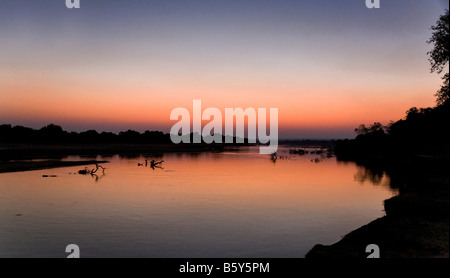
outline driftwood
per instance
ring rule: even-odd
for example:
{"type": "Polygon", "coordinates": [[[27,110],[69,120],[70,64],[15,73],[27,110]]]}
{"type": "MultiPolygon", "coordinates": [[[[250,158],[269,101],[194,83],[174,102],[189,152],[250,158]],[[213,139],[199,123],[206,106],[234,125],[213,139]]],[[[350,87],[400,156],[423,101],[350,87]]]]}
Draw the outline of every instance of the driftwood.
{"type": "Polygon", "coordinates": [[[91,170],[89,170],[86,166],[85,169],[81,170],[78,171],[79,174],[85,175],[89,174],[94,175],[99,169],[100,167],[102,170],[103,175],[105,170],[107,169],[103,167],[103,166],[96,163],[95,164],[96,168],[91,170]]]}
{"type": "Polygon", "coordinates": [[[153,169],[158,168],[162,168],[161,164],[165,161],[164,160],[158,161],[158,162],[154,160],[151,160],[150,163],[150,167],[153,169]]]}

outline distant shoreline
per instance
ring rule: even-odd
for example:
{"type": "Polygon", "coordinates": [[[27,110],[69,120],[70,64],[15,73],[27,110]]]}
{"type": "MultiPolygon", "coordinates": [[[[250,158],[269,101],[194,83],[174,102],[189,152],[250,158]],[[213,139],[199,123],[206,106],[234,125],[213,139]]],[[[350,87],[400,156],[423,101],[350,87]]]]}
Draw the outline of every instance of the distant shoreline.
{"type": "MultiPolygon", "coordinates": [[[[232,148],[248,147],[259,145],[246,143],[241,144],[237,143],[225,144],[208,144],[204,143],[196,144],[152,143],[78,143],[57,143],[53,144],[33,143],[2,143],[0,146],[0,163],[15,160],[46,159],[60,159],[69,156],[75,156],[88,157],[94,159],[99,155],[106,157],[117,155],[129,157],[144,155],[161,155],[165,153],[189,153],[212,152],[219,152],[231,147],[232,148]]],[[[320,147],[329,149],[333,149],[334,144],[334,140],[299,140],[297,141],[282,141],[278,146],[303,147],[320,147]]]]}
{"type": "Polygon", "coordinates": [[[6,162],[13,160],[46,159],[58,159],[72,155],[88,157],[94,158],[98,155],[105,156],[121,155],[126,156],[151,155],[157,155],[165,153],[184,152],[186,153],[201,152],[220,151],[224,149],[225,145],[210,144],[212,145],[202,144],[99,144],[95,143],[93,144],[7,144],[0,145],[0,161],[6,162]]]}
{"type": "Polygon", "coordinates": [[[67,161],[51,160],[46,161],[23,161],[5,162],[7,163],[0,162],[0,173],[20,172],[27,171],[49,169],[66,167],[79,166],[98,164],[104,164],[109,162],[107,161],[88,160],[82,161],[67,161]]]}

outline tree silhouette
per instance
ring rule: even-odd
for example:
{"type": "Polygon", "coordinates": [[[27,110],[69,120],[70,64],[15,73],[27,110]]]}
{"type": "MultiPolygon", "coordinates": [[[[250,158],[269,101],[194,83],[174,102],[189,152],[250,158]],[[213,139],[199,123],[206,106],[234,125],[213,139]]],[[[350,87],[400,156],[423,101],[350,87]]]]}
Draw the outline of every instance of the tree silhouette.
{"type": "Polygon", "coordinates": [[[128,130],[117,134],[110,132],[104,132],[100,133],[95,130],[90,130],[78,133],[64,131],[59,125],[50,124],[39,129],[34,129],[21,126],[15,126],[13,127],[9,124],[0,124],[0,143],[34,143],[47,144],[60,143],[89,144],[93,143],[110,144],[124,143],[127,144],[151,144],[156,143],[171,144],[170,135],[159,131],[145,131],[145,133],[141,133],[133,130],[128,130]]]}
{"type": "MultiPolygon", "coordinates": [[[[448,70],[449,54],[450,30],[449,26],[449,10],[446,10],[444,14],[440,16],[439,20],[436,23],[436,25],[430,28],[434,31],[431,38],[426,42],[433,45],[433,49],[427,53],[429,55],[429,59],[431,66],[430,72],[436,72],[440,75],[446,67],[448,70]]],[[[441,105],[446,102],[449,98],[449,73],[447,72],[443,77],[443,84],[440,90],[435,94],[437,98],[437,104],[441,105]]]]}
{"type": "Polygon", "coordinates": [[[380,123],[378,122],[376,122],[369,127],[367,127],[363,124],[361,124],[357,129],[356,127],[355,131],[358,135],[365,136],[381,136],[385,135],[388,128],[384,126],[380,123]]]}

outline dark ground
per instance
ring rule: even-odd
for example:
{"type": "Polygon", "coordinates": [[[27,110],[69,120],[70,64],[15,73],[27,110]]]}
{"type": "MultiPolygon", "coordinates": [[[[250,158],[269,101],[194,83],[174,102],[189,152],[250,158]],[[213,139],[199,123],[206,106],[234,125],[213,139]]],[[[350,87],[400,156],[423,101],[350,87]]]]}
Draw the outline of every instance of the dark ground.
{"type": "Polygon", "coordinates": [[[391,182],[390,186],[399,190],[399,195],[384,201],[386,216],[375,220],[368,224],[349,233],[338,242],[329,246],[317,244],[305,257],[310,258],[366,258],[369,254],[365,252],[366,246],[373,243],[380,247],[380,258],[449,258],[449,190],[448,159],[421,157],[414,158],[385,161],[380,161],[379,165],[372,165],[378,172],[383,171],[389,175],[391,182]]]}
{"type": "Polygon", "coordinates": [[[329,246],[317,244],[306,256],[306,258],[366,258],[369,254],[365,252],[366,246],[370,244],[377,244],[380,249],[380,258],[449,258],[449,197],[448,192],[441,192],[441,195],[429,196],[417,193],[403,194],[386,200],[385,207],[393,207],[386,211],[387,215],[351,232],[338,242],[329,246]],[[420,215],[408,211],[408,208],[412,208],[411,211],[422,209],[429,211],[420,215]]]}

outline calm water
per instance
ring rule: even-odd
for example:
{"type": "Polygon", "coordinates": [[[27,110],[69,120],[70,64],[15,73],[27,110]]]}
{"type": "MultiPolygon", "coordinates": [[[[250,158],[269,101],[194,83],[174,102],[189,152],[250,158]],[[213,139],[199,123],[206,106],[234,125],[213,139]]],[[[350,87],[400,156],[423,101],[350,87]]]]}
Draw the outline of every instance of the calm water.
{"type": "MultiPolygon", "coordinates": [[[[91,176],[73,175],[83,166],[46,170],[0,174],[0,257],[66,257],[65,248],[70,242],[79,245],[82,257],[303,257],[316,243],[329,244],[334,243],[347,233],[383,215],[383,201],[395,194],[389,187],[389,178],[374,179],[366,170],[351,163],[339,163],[333,157],[317,163],[310,161],[318,155],[289,156],[286,148],[280,152],[290,158],[273,162],[268,155],[260,155],[257,148],[252,147],[223,153],[185,154],[168,154],[154,159],[165,159],[164,169],[152,169],[148,167],[138,167],[136,163],[145,161],[143,157],[128,158],[108,157],[106,175],[99,174],[98,180],[91,176]],[[58,175],[53,178],[43,178],[42,175],[58,175]]],[[[81,159],[71,156],[68,160],[81,159]]]]}

